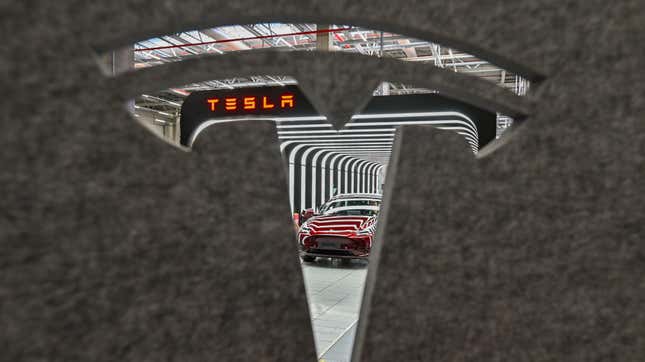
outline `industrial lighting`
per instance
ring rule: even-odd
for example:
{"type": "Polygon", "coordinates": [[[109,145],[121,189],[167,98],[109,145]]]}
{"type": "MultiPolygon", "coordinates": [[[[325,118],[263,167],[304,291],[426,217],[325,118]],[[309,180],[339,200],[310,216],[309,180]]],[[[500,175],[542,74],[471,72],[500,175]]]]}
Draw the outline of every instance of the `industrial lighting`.
{"type": "Polygon", "coordinates": [[[174,117],[174,115],[169,113],[151,109],[135,105],[134,108],[136,109],[140,109],[144,111],[153,112],[170,117],[174,117]]]}
{"type": "Polygon", "coordinates": [[[179,89],[177,89],[171,88],[170,91],[179,95],[186,96],[190,95],[190,93],[186,91],[179,89]]]}
{"type": "Polygon", "coordinates": [[[150,96],[152,95],[143,94],[142,96],[143,98],[152,99],[160,101],[173,105],[177,107],[181,107],[181,104],[179,103],[164,99],[158,97],[150,96]]]}

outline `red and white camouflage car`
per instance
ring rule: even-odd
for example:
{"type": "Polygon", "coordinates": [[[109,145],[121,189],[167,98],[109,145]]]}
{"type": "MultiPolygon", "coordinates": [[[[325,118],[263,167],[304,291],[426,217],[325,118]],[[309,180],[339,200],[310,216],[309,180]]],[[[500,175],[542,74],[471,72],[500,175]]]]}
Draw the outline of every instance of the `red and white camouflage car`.
{"type": "Polygon", "coordinates": [[[355,258],[368,258],[371,249],[381,202],[381,196],[376,194],[342,194],[334,197],[322,205],[318,213],[304,222],[299,229],[298,236],[301,257],[304,262],[313,262],[318,257],[324,257],[348,259],[355,258]]]}

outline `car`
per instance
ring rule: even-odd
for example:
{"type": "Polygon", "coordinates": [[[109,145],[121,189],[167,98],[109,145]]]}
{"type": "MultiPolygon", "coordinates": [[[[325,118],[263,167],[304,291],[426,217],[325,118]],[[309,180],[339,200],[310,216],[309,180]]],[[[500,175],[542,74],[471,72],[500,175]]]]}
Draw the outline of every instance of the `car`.
{"type": "MultiPolygon", "coordinates": [[[[333,197],[320,207],[319,211],[309,218],[303,221],[298,232],[298,238],[301,259],[305,262],[313,262],[319,257],[346,259],[367,259],[373,244],[374,235],[377,223],[377,218],[381,203],[381,196],[377,194],[342,194],[333,197]]],[[[311,210],[304,213],[311,214],[311,210]]]]}

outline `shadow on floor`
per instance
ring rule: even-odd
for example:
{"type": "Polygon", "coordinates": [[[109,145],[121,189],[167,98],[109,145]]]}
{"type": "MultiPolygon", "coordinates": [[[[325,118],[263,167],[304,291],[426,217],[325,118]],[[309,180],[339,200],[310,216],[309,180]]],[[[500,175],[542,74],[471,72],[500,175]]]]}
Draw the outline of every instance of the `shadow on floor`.
{"type": "Polygon", "coordinates": [[[347,269],[362,269],[368,267],[368,261],[361,259],[337,259],[329,258],[319,257],[313,262],[303,262],[303,265],[314,267],[326,268],[347,269]]]}

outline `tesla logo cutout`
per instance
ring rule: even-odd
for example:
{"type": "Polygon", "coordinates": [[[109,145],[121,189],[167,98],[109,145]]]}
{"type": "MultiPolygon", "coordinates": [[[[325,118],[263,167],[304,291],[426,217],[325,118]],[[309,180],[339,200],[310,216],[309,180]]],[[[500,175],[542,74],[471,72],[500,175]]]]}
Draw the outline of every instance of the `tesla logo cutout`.
{"type": "Polygon", "coordinates": [[[295,106],[295,95],[291,93],[284,93],[277,96],[252,96],[248,95],[240,96],[216,97],[211,97],[206,100],[207,106],[210,112],[217,112],[223,110],[227,112],[249,111],[254,112],[265,110],[282,109],[293,109],[295,106]]]}

